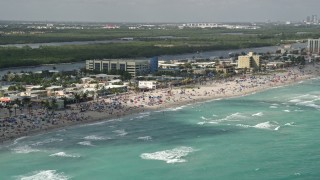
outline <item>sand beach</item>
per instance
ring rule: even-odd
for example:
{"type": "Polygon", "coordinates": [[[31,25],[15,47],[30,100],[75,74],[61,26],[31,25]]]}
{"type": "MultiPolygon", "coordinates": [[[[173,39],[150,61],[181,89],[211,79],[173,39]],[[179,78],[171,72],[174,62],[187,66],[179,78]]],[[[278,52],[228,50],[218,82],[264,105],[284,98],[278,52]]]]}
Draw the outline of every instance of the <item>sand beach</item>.
{"type": "Polygon", "coordinates": [[[243,96],[273,88],[301,82],[302,81],[319,76],[319,70],[320,65],[316,64],[312,65],[307,65],[302,69],[295,67],[291,67],[284,69],[279,73],[270,73],[266,75],[245,75],[222,79],[218,80],[208,81],[199,84],[176,87],[169,88],[137,93],[132,91],[111,97],[105,98],[99,98],[98,100],[74,104],[68,109],[60,110],[53,113],[36,106],[29,110],[28,109],[16,110],[16,117],[9,117],[8,109],[0,109],[0,142],[4,142],[11,141],[17,138],[34,134],[46,132],[76,125],[108,120],[115,119],[139,113],[145,113],[149,111],[159,111],[168,108],[172,108],[194,103],[207,101],[217,99],[243,96]]]}

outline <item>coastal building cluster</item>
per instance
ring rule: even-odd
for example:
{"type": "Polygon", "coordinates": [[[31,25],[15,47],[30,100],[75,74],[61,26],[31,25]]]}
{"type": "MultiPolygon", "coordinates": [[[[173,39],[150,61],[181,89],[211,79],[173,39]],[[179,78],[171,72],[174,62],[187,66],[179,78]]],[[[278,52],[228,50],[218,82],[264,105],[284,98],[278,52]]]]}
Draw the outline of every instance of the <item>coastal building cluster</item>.
{"type": "MultiPolygon", "coordinates": [[[[160,107],[167,102],[176,103],[189,102],[201,98],[239,95],[244,92],[248,92],[257,88],[261,88],[265,86],[294,81],[300,77],[304,77],[305,73],[304,66],[310,64],[309,66],[314,67],[320,59],[319,53],[314,46],[308,45],[308,49],[294,48],[290,45],[283,45],[276,52],[258,53],[253,52],[245,53],[238,53],[230,52],[228,57],[220,57],[179,59],[165,60],[156,57],[148,59],[96,59],[86,60],[84,69],[71,71],[60,71],[55,69],[33,72],[7,73],[2,77],[0,91],[0,138],[9,138],[14,133],[22,134],[31,131],[85,121],[91,118],[117,117],[133,111],[143,112],[146,107],[151,108],[160,107]],[[195,86],[206,87],[196,91],[195,86]],[[187,86],[193,90],[186,91],[187,86]],[[280,75],[276,75],[277,72],[284,72],[280,75]],[[228,87],[231,83],[233,87],[228,87]]],[[[308,40],[311,42],[316,40],[308,40]]]]}
{"type": "Polygon", "coordinates": [[[187,28],[218,28],[235,29],[259,29],[260,27],[255,24],[249,25],[243,25],[239,24],[235,25],[231,24],[225,24],[209,23],[186,23],[188,24],[183,24],[179,26],[180,29],[187,28]]]}
{"type": "MultiPolygon", "coordinates": [[[[76,95],[84,95],[94,99],[102,95],[106,95],[133,90],[142,90],[155,89],[158,87],[167,87],[171,85],[180,85],[192,82],[198,82],[203,78],[216,78],[232,76],[238,74],[242,75],[270,71],[291,66],[301,66],[307,63],[313,62],[319,59],[320,47],[320,39],[309,39],[307,49],[296,49],[289,45],[283,45],[275,53],[257,53],[251,52],[247,53],[234,53],[230,52],[228,57],[195,58],[166,60],[160,60],[156,57],[148,59],[98,59],[86,60],[85,67],[85,72],[76,71],[74,72],[61,72],[57,70],[52,70],[33,72],[9,73],[5,75],[2,80],[7,83],[0,88],[0,101],[4,104],[18,99],[21,101],[26,98],[40,102],[43,101],[52,101],[51,98],[60,99],[64,98],[74,102],[76,95]],[[54,77],[54,79],[45,83],[30,80],[30,79],[41,78],[48,79],[48,77],[54,77]],[[29,84],[18,82],[22,79],[28,79],[29,84]]],[[[64,104],[66,100],[62,101],[56,101],[56,103],[64,104]]],[[[65,105],[59,105],[60,108],[65,105]]]]}
{"type": "Polygon", "coordinates": [[[305,24],[312,25],[313,24],[314,25],[318,25],[320,21],[319,20],[317,15],[314,14],[310,16],[307,16],[305,20],[304,19],[305,24]]]}
{"type": "Polygon", "coordinates": [[[85,72],[60,72],[57,70],[53,70],[33,72],[8,73],[2,79],[9,84],[2,86],[0,95],[2,103],[15,101],[17,98],[21,101],[26,98],[40,102],[47,101],[51,102],[52,98],[61,100],[55,101],[61,109],[67,101],[74,101],[77,95],[83,95],[91,99],[95,99],[102,95],[107,95],[124,92],[131,90],[141,91],[142,90],[151,90],[160,87],[176,86],[188,83],[201,81],[204,78],[219,78],[232,76],[238,74],[242,75],[270,71],[280,68],[299,65],[303,65],[307,62],[313,62],[320,57],[313,53],[319,53],[318,40],[313,40],[309,39],[308,49],[295,49],[288,45],[284,45],[275,53],[260,53],[249,52],[248,54],[242,53],[229,53],[229,57],[194,58],[186,59],[160,60],[156,57],[149,59],[98,59],[86,60],[85,67],[85,72]],[[19,83],[19,79],[27,79],[33,77],[47,78],[48,76],[56,78],[46,84],[27,81],[31,84],[19,83]]]}

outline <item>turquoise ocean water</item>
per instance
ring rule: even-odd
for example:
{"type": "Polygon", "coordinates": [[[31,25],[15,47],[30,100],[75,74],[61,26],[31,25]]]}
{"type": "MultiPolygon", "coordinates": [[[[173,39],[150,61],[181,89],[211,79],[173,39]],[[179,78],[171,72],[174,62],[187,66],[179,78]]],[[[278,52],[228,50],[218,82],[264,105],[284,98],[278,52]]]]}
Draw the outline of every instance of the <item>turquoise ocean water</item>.
{"type": "Polygon", "coordinates": [[[109,179],[113,180],[122,179],[175,179],[282,179],[320,179],[320,88],[320,79],[314,79],[294,85],[277,88],[243,97],[233,98],[189,105],[156,112],[150,112],[114,120],[69,128],[48,133],[18,139],[11,143],[0,146],[0,179],[109,179]]]}

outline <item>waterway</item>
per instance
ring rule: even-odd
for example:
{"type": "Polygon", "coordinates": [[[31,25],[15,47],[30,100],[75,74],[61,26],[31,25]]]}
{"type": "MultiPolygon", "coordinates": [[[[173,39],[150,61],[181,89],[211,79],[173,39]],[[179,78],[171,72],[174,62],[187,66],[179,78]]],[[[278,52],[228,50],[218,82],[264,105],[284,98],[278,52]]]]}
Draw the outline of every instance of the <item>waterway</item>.
{"type": "Polygon", "coordinates": [[[132,41],[118,40],[101,40],[99,41],[79,41],[63,42],[59,42],[41,43],[37,43],[19,44],[12,44],[0,45],[0,47],[16,47],[20,48],[23,47],[28,46],[34,49],[36,48],[40,48],[42,46],[56,46],[73,45],[83,45],[96,44],[100,44],[117,43],[127,43],[132,41]]]}

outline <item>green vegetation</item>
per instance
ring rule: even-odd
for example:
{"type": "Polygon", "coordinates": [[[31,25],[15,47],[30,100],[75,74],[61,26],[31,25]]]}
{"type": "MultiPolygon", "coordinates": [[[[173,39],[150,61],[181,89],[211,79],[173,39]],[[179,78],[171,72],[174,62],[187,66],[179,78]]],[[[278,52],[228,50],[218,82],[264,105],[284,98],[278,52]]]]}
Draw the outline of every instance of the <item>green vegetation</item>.
{"type": "Polygon", "coordinates": [[[136,41],[117,43],[85,45],[49,46],[43,46],[39,48],[33,49],[27,46],[21,48],[11,47],[0,47],[0,68],[46,64],[73,62],[83,61],[87,59],[114,58],[135,58],[186,53],[193,53],[202,51],[231,49],[277,45],[291,40],[298,39],[316,38],[320,37],[320,32],[318,26],[301,26],[297,27],[293,26],[265,26],[260,29],[254,30],[230,30],[217,28],[215,29],[185,29],[181,30],[174,28],[163,30],[154,29],[148,30],[130,30],[126,29],[108,30],[99,29],[83,30],[42,30],[41,34],[32,32],[37,30],[21,30],[25,34],[10,34],[9,32],[18,29],[9,29],[1,30],[8,33],[0,36],[0,44],[23,43],[56,42],[75,41],[98,40],[109,40],[127,37],[133,37],[136,41]]]}
{"type": "Polygon", "coordinates": [[[50,73],[47,71],[42,71],[42,73],[40,74],[36,74],[31,72],[22,74],[21,75],[13,74],[7,74],[2,77],[2,81],[14,82],[17,84],[9,87],[9,90],[14,91],[18,90],[21,91],[25,91],[25,89],[22,85],[28,84],[29,85],[41,85],[42,87],[38,89],[33,89],[36,90],[43,90],[47,87],[54,85],[66,87],[74,83],[80,83],[80,75],[75,71],[71,73],[59,72],[61,73],[50,73]]]}

